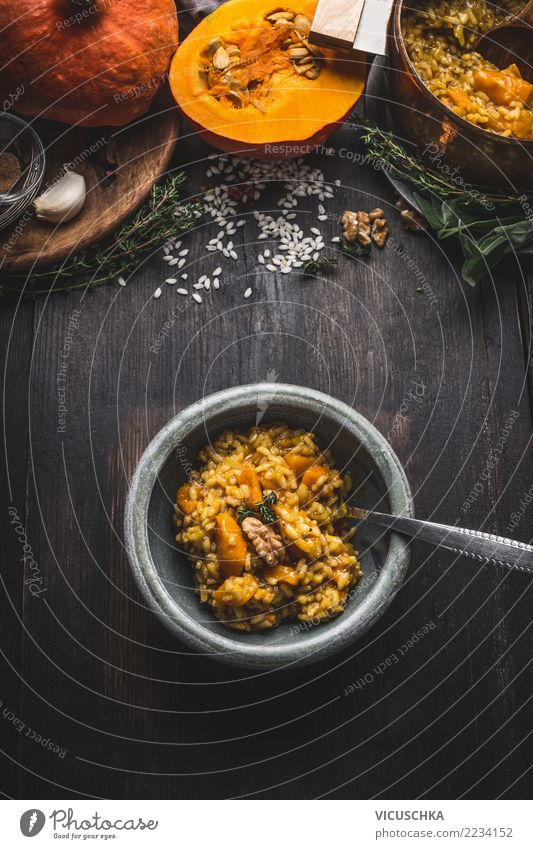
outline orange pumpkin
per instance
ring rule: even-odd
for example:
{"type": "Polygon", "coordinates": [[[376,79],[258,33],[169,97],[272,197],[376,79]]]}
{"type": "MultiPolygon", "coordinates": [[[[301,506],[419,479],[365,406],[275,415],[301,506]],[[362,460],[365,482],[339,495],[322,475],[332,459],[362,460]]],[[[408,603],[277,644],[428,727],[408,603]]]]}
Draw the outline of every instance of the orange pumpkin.
{"type": "Polygon", "coordinates": [[[0,0],[0,18],[2,29],[0,44],[0,94],[4,97],[24,86],[24,91],[14,108],[23,114],[42,117],[80,126],[123,125],[143,114],[149,107],[164,78],[178,42],[178,26],[174,0],[96,0],[88,5],[77,4],[72,0],[0,0]]]}
{"type": "Polygon", "coordinates": [[[225,577],[241,575],[246,563],[247,547],[246,542],[240,527],[229,512],[225,512],[216,515],[216,533],[217,555],[220,567],[225,577]]]}
{"type": "Polygon", "coordinates": [[[261,486],[255,469],[250,463],[246,463],[241,470],[238,480],[239,485],[243,488],[243,496],[248,506],[252,508],[262,501],[263,496],[261,486]]]}
{"type": "MultiPolygon", "coordinates": [[[[309,58],[297,56],[303,44],[294,26],[273,21],[270,16],[281,11],[272,0],[230,0],[219,7],[200,23],[179,47],[172,62],[169,78],[172,93],[185,116],[207,141],[219,149],[247,156],[275,159],[298,156],[311,152],[326,140],[333,130],[349,115],[363,91],[366,73],[366,58],[362,53],[343,60],[333,51],[321,49],[322,57],[312,57],[312,68],[304,64],[309,58]],[[218,41],[225,52],[216,54],[218,41]],[[229,54],[230,64],[225,66],[225,54],[229,54]]],[[[317,0],[294,0],[293,4],[282,11],[312,21],[317,0]]]]}

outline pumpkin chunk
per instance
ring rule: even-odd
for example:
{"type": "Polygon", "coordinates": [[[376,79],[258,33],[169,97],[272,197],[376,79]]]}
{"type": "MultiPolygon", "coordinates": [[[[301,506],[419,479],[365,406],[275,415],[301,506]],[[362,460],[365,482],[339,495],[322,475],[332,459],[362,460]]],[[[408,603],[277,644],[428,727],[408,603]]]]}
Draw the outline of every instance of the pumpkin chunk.
{"type": "Polygon", "coordinates": [[[244,466],[239,476],[238,482],[243,493],[243,497],[249,507],[253,507],[257,504],[262,501],[262,490],[255,468],[247,462],[244,466]]]}
{"type": "Polygon", "coordinates": [[[197,504],[196,500],[191,498],[190,493],[190,484],[187,483],[181,486],[176,493],[176,502],[181,511],[186,515],[192,514],[197,504]]]}
{"type": "Polygon", "coordinates": [[[470,110],[472,106],[472,102],[468,94],[464,90],[456,88],[448,88],[446,92],[447,96],[453,101],[454,105],[465,110],[470,110]]]}
{"type": "Polygon", "coordinates": [[[227,576],[237,576],[241,574],[245,566],[247,551],[247,547],[245,539],[238,524],[229,512],[225,512],[216,515],[216,533],[217,555],[222,572],[227,576]]]}
{"type": "Polygon", "coordinates": [[[517,72],[513,72],[513,66],[501,71],[488,69],[484,70],[480,69],[474,72],[474,87],[479,91],[486,93],[494,103],[504,106],[508,106],[517,101],[524,105],[533,98],[533,85],[523,79],[515,66],[517,72]]]}
{"type": "Polygon", "coordinates": [[[316,459],[315,457],[302,455],[295,453],[288,453],[284,458],[285,462],[294,473],[299,477],[301,476],[312,466],[316,459]]]}
{"type": "Polygon", "coordinates": [[[306,486],[311,489],[316,486],[319,480],[328,474],[328,469],[319,465],[313,465],[306,470],[302,478],[302,483],[306,486]]]}
{"type": "Polygon", "coordinates": [[[276,565],[271,567],[263,572],[263,577],[267,583],[277,583],[281,581],[293,586],[295,586],[299,583],[299,579],[294,569],[285,565],[276,565]]]}

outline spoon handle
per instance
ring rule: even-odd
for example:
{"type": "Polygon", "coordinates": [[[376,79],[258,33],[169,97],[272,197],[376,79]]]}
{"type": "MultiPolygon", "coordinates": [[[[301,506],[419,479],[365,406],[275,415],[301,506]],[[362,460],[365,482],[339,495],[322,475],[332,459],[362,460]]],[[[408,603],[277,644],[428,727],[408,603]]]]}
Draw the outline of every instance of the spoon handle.
{"type": "Polygon", "coordinates": [[[480,561],[519,570],[533,575],[533,546],[489,533],[415,519],[395,516],[347,506],[347,518],[367,520],[400,533],[447,549],[457,554],[463,555],[480,561]]]}

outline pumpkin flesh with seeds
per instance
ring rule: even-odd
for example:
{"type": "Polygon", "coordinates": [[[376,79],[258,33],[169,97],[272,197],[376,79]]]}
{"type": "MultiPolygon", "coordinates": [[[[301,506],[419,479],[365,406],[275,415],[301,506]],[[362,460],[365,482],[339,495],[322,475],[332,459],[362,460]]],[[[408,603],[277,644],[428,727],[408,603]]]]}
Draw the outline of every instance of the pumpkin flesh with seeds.
{"type": "Polygon", "coordinates": [[[170,85],[174,97],[185,115],[207,140],[219,149],[244,155],[271,157],[300,156],[323,142],[335,128],[351,111],[363,91],[366,72],[366,57],[356,53],[351,59],[340,59],[336,53],[310,44],[308,38],[317,0],[298,0],[292,8],[276,8],[267,0],[229,0],[200,23],[177,50],[170,69],[170,85]]]}

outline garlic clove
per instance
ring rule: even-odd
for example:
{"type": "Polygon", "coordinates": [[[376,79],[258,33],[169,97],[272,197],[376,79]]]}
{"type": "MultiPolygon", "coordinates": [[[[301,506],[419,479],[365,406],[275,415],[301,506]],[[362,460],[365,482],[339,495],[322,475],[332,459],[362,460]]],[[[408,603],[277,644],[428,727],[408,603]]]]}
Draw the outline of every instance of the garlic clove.
{"type": "Polygon", "coordinates": [[[33,201],[37,217],[41,219],[56,223],[69,221],[79,213],[85,203],[86,195],[86,184],[83,176],[73,172],[67,172],[58,180],[45,190],[45,192],[33,201]]]}

